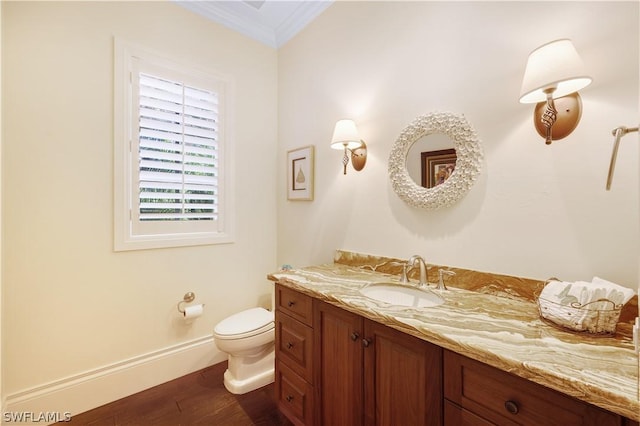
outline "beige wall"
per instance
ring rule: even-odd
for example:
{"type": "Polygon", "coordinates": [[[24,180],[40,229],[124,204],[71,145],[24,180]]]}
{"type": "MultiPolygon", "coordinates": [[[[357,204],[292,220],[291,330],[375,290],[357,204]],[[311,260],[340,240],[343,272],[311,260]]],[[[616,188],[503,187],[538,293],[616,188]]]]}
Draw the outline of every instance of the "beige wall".
{"type": "MultiPolygon", "coordinates": [[[[195,15],[174,4],[161,2],[2,2],[3,106],[3,151],[2,155],[3,255],[3,391],[10,400],[71,383],[114,366],[121,370],[161,357],[170,358],[174,349],[210,336],[214,326],[221,319],[244,308],[270,304],[271,287],[265,276],[276,268],[276,116],[277,52],[195,15]],[[114,35],[205,70],[232,76],[236,83],[233,140],[235,152],[236,240],[234,244],[115,253],[113,249],[113,42],[114,35]],[[187,291],[196,292],[196,302],[206,304],[204,315],[189,326],[179,316],[176,305],[187,291]]],[[[168,371],[150,369],[132,386],[147,386],[223,358],[212,346],[190,365],[171,365],[168,371]]],[[[103,389],[109,398],[130,392],[129,383],[117,383],[103,389]]],[[[71,410],[72,401],[48,409],[71,410]]],[[[92,393],[84,393],[85,401],[96,400],[92,393]]]]}
{"type": "Polygon", "coordinates": [[[334,248],[405,258],[418,253],[431,263],[540,279],[556,276],[566,280],[589,280],[596,275],[637,289],[639,240],[638,207],[638,145],[630,135],[621,146],[612,191],[604,190],[613,139],[610,131],[619,125],[635,126],[638,122],[638,45],[639,35],[638,2],[600,2],[525,2],[337,2],[279,52],[279,149],[282,157],[287,150],[306,143],[316,145],[316,197],[312,203],[286,202],[284,173],[279,175],[278,198],[278,262],[299,265],[330,261],[334,248]],[[462,202],[441,211],[421,211],[405,205],[393,191],[387,177],[387,161],[394,139],[416,116],[434,111],[462,112],[474,126],[484,146],[485,162],[481,177],[462,202]],[[533,106],[517,103],[528,53],[545,42],[566,37],[573,40],[595,82],[582,91],[584,109],[581,124],[572,135],[547,147],[535,131],[532,121],[533,106]],[[366,169],[342,176],[341,153],[328,148],[335,121],[348,116],[355,119],[370,151],[366,169]]]}

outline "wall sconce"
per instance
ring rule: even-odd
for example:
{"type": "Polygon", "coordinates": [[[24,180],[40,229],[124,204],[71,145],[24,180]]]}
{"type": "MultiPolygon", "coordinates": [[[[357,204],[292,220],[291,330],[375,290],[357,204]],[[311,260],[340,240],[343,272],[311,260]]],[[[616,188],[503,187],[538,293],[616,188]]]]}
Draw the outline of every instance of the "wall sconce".
{"type": "Polygon", "coordinates": [[[521,95],[519,101],[523,103],[538,103],[534,111],[534,124],[538,133],[545,138],[545,143],[549,144],[554,140],[562,139],[571,133],[580,121],[582,105],[578,91],[591,83],[592,78],[585,74],[583,63],[570,39],[560,39],[543,45],[535,50],[529,55],[521,89],[521,95]]]}
{"type": "Polygon", "coordinates": [[[348,151],[350,154],[351,160],[353,167],[356,171],[361,171],[365,166],[367,154],[367,148],[365,143],[360,137],[356,125],[353,120],[342,119],[338,121],[335,126],[331,143],[331,148],[344,151],[343,163],[344,169],[343,175],[347,173],[347,166],[349,162],[349,158],[348,151]]]}

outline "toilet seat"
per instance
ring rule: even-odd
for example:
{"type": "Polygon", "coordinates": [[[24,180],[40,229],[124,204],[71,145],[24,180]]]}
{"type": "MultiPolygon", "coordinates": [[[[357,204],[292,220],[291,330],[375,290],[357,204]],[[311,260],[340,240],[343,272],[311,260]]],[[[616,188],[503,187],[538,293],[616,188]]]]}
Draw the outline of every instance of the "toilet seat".
{"type": "Polygon", "coordinates": [[[218,323],[214,329],[214,334],[217,339],[225,340],[226,339],[240,339],[257,335],[271,330],[275,327],[274,322],[274,313],[262,308],[252,308],[232,315],[218,323]]]}

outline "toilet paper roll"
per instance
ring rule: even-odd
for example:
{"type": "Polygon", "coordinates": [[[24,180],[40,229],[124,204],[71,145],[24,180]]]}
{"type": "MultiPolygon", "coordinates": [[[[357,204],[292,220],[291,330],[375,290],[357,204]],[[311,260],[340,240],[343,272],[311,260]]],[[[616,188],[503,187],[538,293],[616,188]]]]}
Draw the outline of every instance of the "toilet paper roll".
{"type": "Polygon", "coordinates": [[[196,304],[198,305],[193,305],[185,307],[184,309],[184,313],[183,314],[185,319],[193,319],[201,316],[203,312],[204,305],[200,304],[196,304]]]}

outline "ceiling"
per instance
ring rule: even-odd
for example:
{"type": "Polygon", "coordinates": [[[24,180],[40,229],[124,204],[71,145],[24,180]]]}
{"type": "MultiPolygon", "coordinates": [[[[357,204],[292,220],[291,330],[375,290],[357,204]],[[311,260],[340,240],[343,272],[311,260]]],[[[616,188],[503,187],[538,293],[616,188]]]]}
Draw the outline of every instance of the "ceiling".
{"type": "Polygon", "coordinates": [[[295,35],[332,4],[333,0],[295,0],[291,1],[275,0],[266,0],[244,1],[236,0],[222,1],[212,0],[206,1],[172,0],[177,4],[189,10],[274,48],[280,47],[295,35]]]}

